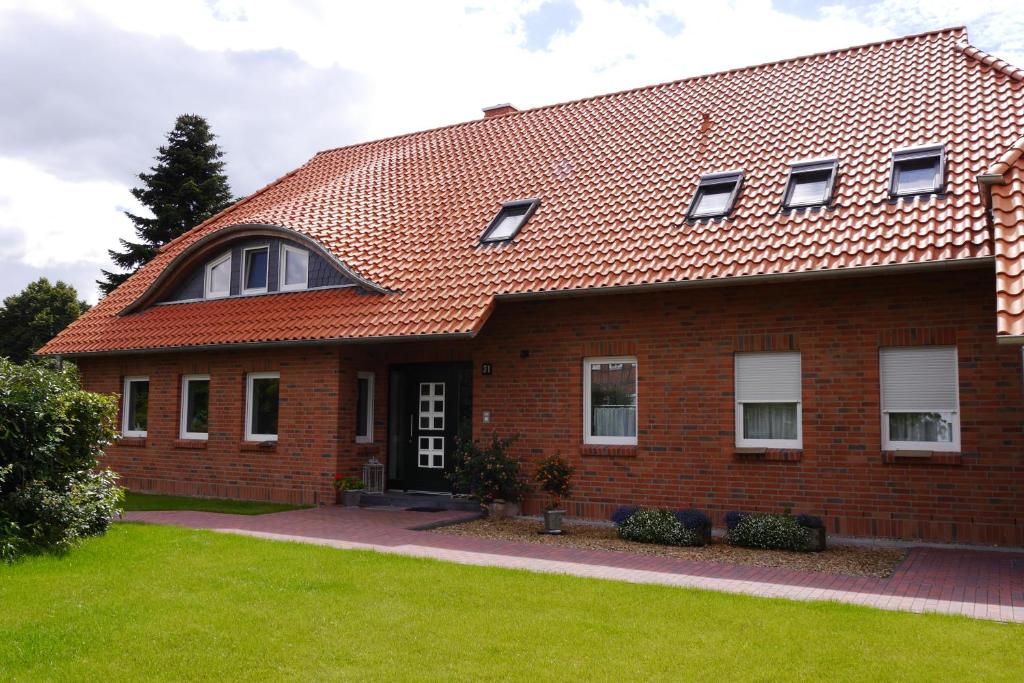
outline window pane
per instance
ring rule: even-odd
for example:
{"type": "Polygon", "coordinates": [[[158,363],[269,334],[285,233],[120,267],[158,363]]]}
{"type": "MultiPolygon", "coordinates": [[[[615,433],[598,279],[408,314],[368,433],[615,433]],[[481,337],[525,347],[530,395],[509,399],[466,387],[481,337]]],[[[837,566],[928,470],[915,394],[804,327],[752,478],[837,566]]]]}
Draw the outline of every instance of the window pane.
{"type": "Polygon", "coordinates": [[[245,289],[265,289],[267,286],[267,275],[268,253],[268,249],[262,249],[257,251],[250,251],[246,252],[246,272],[245,289]]]}
{"type": "Polygon", "coordinates": [[[918,192],[927,192],[936,189],[936,176],[938,164],[938,158],[928,158],[916,160],[902,161],[896,163],[897,175],[897,193],[906,194],[918,192]]]}
{"type": "Polygon", "coordinates": [[[208,425],[209,380],[189,380],[186,386],[187,396],[186,431],[193,433],[208,433],[208,425]]]}
{"type": "Polygon", "coordinates": [[[278,416],[279,378],[253,378],[252,386],[251,433],[261,435],[276,435],[278,431],[278,416]]]}
{"type": "Polygon", "coordinates": [[[629,437],[636,436],[636,363],[592,363],[589,367],[591,378],[591,426],[592,436],[606,436],[629,437]]]}
{"type": "Polygon", "coordinates": [[[230,289],[230,278],[231,260],[227,259],[222,262],[212,267],[210,271],[210,292],[215,293],[227,293],[230,289]]]}
{"type": "Polygon", "coordinates": [[[822,204],[826,201],[825,195],[831,174],[830,170],[819,172],[794,174],[792,180],[792,187],[788,203],[792,206],[822,204]]]}
{"type": "Polygon", "coordinates": [[[303,250],[285,249],[285,270],[284,285],[297,285],[306,284],[308,275],[308,252],[303,250]]]}
{"type": "Polygon", "coordinates": [[[743,411],[743,435],[745,439],[764,439],[797,440],[797,403],[743,403],[742,407],[743,411]]]}
{"type": "Polygon", "coordinates": [[[142,432],[147,430],[148,414],[148,381],[133,381],[128,383],[128,399],[127,404],[128,414],[126,424],[128,431],[142,432]]]}
{"type": "Polygon", "coordinates": [[[503,211],[501,216],[491,232],[487,236],[487,240],[499,240],[508,239],[512,237],[520,226],[525,215],[526,210],[510,210],[503,211]]]}
{"type": "Polygon", "coordinates": [[[369,378],[358,378],[357,382],[356,431],[357,436],[367,436],[370,432],[368,424],[369,382],[369,378]]]}
{"type": "Polygon", "coordinates": [[[933,413],[889,413],[889,423],[890,441],[929,442],[944,442],[948,443],[953,441],[953,424],[948,413],[931,412],[933,413]]]}
{"type": "Polygon", "coordinates": [[[702,216],[724,214],[728,208],[730,197],[735,185],[731,183],[709,186],[701,189],[697,200],[697,204],[693,215],[702,216]]]}

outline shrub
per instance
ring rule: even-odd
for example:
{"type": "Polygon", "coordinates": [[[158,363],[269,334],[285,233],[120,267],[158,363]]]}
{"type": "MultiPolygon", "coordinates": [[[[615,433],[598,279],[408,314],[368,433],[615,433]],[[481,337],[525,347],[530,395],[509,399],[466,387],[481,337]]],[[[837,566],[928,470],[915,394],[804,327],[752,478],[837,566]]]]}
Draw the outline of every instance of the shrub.
{"type": "Polygon", "coordinates": [[[75,369],[55,370],[40,364],[20,366],[0,358],[0,558],[9,560],[26,553],[68,550],[83,538],[105,532],[112,516],[121,506],[122,492],[116,485],[116,476],[109,470],[97,470],[97,458],[102,448],[115,437],[116,397],[96,394],[79,389],[75,369]]]}
{"type": "Polygon", "coordinates": [[[811,541],[810,531],[800,524],[795,516],[782,514],[748,514],[740,516],[733,526],[728,529],[727,539],[730,544],[751,548],[793,550],[807,550],[811,541]]]}
{"type": "Polygon", "coordinates": [[[544,459],[540,462],[535,476],[535,480],[543,491],[549,494],[551,498],[549,509],[559,509],[561,499],[569,497],[571,490],[571,477],[575,469],[557,454],[544,459]]]}
{"type": "Polygon", "coordinates": [[[485,503],[501,500],[517,502],[523,498],[527,487],[518,461],[510,457],[507,452],[518,436],[500,438],[493,432],[488,446],[482,448],[477,441],[462,437],[457,438],[453,470],[447,475],[459,491],[466,492],[479,501],[485,503]]]}
{"type": "Polygon", "coordinates": [[[797,522],[803,527],[810,529],[821,529],[825,528],[823,521],[820,517],[806,514],[797,515],[797,522]]]}
{"type": "Polygon", "coordinates": [[[731,530],[737,526],[740,521],[749,515],[749,513],[737,511],[731,511],[726,513],[725,520],[727,530],[731,530]]]}
{"type": "Polygon", "coordinates": [[[694,509],[676,510],[675,515],[676,519],[688,530],[695,531],[702,534],[709,533],[712,525],[709,517],[701,511],[694,509]]]}
{"type": "Polygon", "coordinates": [[[610,519],[615,525],[620,525],[631,517],[636,511],[640,509],[638,506],[621,506],[615,510],[610,517],[610,519]]]}
{"type": "Polygon", "coordinates": [[[703,545],[703,538],[697,533],[686,528],[676,517],[672,511],[654,508],[639,508],[630,515],[618,526],[618,534],[623,539],[637,542],[679,546],[694,546],[703,545]]]}
{"type": "Polygon", "coordinates": [[[361,490],[365,489],[365,485],[360,477],[336,475],[333,484],[337,491],[361,490]]]}

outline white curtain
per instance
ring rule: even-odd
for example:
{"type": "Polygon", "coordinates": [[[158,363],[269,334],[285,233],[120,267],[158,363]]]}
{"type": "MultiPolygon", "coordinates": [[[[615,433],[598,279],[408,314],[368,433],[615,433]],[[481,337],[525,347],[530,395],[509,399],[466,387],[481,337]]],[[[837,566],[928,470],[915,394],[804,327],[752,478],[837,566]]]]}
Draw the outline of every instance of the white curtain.
{"type": "Polygon", "coordinates": [[[953,429],[952,424],[942,413],[890,413],[889,418],[890,441],[929,442],[951,442],[953,438],[953,429]]]}
{"type": "Polygon", "coordinates": [[[594,406],[592,416],[592,430],[594,436],[636,436],[636,406],[594,406]]]}
{"type": "Polygon", "coordinates": [[[793,440],[797,439],[797,403],[743,403],[743,433],[745,439],[780,439],[793,440]]]}

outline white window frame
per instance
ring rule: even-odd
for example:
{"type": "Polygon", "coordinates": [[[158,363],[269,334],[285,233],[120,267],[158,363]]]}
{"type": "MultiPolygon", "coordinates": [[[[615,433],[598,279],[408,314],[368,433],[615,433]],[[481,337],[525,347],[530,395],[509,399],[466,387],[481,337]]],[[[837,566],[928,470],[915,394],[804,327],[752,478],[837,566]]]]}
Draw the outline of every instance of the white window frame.
{"type": "MultiPolygon", "coordinates": [[[[210,382],[210,374],[189,374],[182,376],[181,387],[181,391],[179,425],[179,438],[186,440],[207,440],[209,437],[209,432],[186,432],[187,422],[188,396],[188,384],[193,381],[205,381],[210,382]]],[[[208,400],[208,430],[209,428],[209,402],[208,400]]]]}
{"type": "Polygon", "coordinates": [[[144,382],[149,383],[149,376],[125,376],[123,384],[122,411],[122,436],[126,437],[145,438],[148,434],[148,408],[147,411],[147,430],[132,430],[128,429],[130,409],[130,384],[138,382],[144,382]]]}
{"type": "Polygon", "coordinates": [[[639,424],[639,394],[638,390],[639,372],[639,364],[635,356],[619,356],[615,357],[589,357],[583,359],[583,444],[588,445],[611,445],[634,446],[638,444],[639,424]],[[636,365],[636,373],[634,379],[634,395],[636,395],[634,436],[592,436],[591,401],[591,369],[593,365],[608,364],[620,364],[630,363],[636,365]]]}
{"type": "Polygon", "coordinates": [[[309,261],[310,253],[308,250],[282,243],[280,249],[278,270],[279,272],[279,291],[295,291],[308,289],[309,275],[309,261]],[[287,258],[288,251],[299,253],[305,253],[306,257],[306,271],[304,281],[300,283],[286,284],[287,258]]]}
{"type": "Polygon", "coordinates": [[[367,394],[366,423],[362,425],[357,425],[357,432],[355,438],[355,442],[365,444],[373,443],[374,433],[373,427],[374,423],[375,378],[375,373],[366,371],[361,371],[357,373],[357,413],[358,411],[358,380],[367,380],[367,394]],[[365,434],[360,434],[358,430],[365,430],[365,434]]]}
{"type": "Polygon", "coordinates": [[[802,449],[802,386],[803,382],[802,367],[802,354],[798,351],[771,351],[767,352],[748,352],[734,354],[735,437],[736,447],[741,448],[798,449],[802,449]],[[741,355],[772,355],[774,354],[796,354],[798,359],[798,370],[800,381],[800,394],[796,404],[796,412],[797,430],[796,439],[775,439],[745,438],[743,429],[744,419],[744,403],[770,403],[791,404],[795,401],[785,400],[760,400],[740,401],[739,383],[740,381],[737,357],[741,355]]]}
{"type": "MultiPolygon", "coordinates": [[[[917,346],[910,347],[884,347],[879,349],[879,396],[881,416],[882,451],[921,451],[944,452],[961,452],[959,385],[959,355],[957,346],[951,346],[954,350],[954,361],[953,368],[956,393],[956,409],[951,411],[945,408],[938,409],[924,406],[911,409],[887,410],[884,404],[884,385],[885,381],[881,360],[882,351],[886,348],[904,349],[909,348],[922,348],[917,346]],[[951,442],[929,441],[891,441],[889,414],[920,413],[930,413],[948,414],[953,430],[953,438],[951,442]]],[[[947,347],[951,345],[941,345],[947,347]]]]}
{"type": "Polygon", "coordinates": [[[240,279],[240,289],[243,294],[256,294],[268,292],[269,286],[269,278],[270,252],[269,245],[258,245],[244,248],[242,254],[242,265],[240,279]],[[267,262],[266,264],[267,272],[265,280],[266,284],[262,287],[252,288],[247,288],[246,284],[248,280],[249,256],[250,252],[260,251],[264,249],[267,253],[267,262]]]}
{"type": "Polygon", "coordinates": [[[278,441],[278,434],[256,434],[251,431],[252,427],[252,415],[254,392],[253,394],[254,380],[259,379],[278,379],[279,383],[278,430],[280,431],[280,372],[251,372],[246,374],[246,398],[245,421],[244,431],[245,433],[245,440],[257,442],[264,441],[278,441]]]}
{"type": "Polygon", "coordinates": [[[231,279],[230,275],[231,267],[231,251],[207,263],[205,267],[204,284],[204,298],[211,299],[224,298],[230,296],[231,288],[231,279]],[[211,290],[212,279],[211,275],[213,268],[225,262],[228,263],[229,276],[228,287],[225,292],[215,292],[211,290]]]}

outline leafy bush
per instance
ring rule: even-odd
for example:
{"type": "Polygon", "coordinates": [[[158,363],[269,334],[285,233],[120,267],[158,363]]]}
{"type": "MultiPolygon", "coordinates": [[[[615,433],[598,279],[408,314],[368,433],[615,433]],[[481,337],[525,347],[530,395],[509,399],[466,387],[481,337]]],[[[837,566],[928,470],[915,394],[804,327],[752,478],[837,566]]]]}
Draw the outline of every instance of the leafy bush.
{"type": "Polygon", "coordinates": [[[453,470],[447,476],[455,485],[458,490],[469,493],[473,497],[483,503],[490,503],[496,500],[504,500],[510,502],[518,502],[524,497],[527,487],[519,462],[508,455],[507,451],[518,437],[500,438],[493,432],[488,446],[482,447],[477,441],[462,437],[457,439],[453,470]]]}
{"type": "Polygon", "coordinates": [[[615,510],[610,517],[610,519],[615,525],[620,525],[632,516],[641,507],[637,506],[621,506],[615,510]]]}
{"type": "Polygon", "coordinates": [[[737,526],[745,517],[749,516],[749,513],[737,511],[731,511],[726,513],[725,520],[727,530],[731,530],[737,526]]]}
{"type": "Polygon", "coordinates": [[[710,533],[712,525],[709,517],[704,513],[695,509],[676,510],[675,515],[676,519],[687,529],[693,531],[703,534],[710,533]]]}
{"type": "Polygon", "coordinates": [[[688,529],[680,522],[672,511],[654,508],[639,508],[626,518],[618,527],[618,534],[623,539],[637,542],[679,546],[694,546],[703,545],[703,538],[699,533],[688,529]]]}
{"type": "Polygon", "coordinates": [[[337,491],[361,490],[365,489],[365,485],[360,477],[336,475],[333,484],[337,491]]]}
{"type": "Polygon", "coordinates": [[[83,538],[105,532],[111,517],[121,507],[122,493],[115,483],[117,476],[108,470],[97,471],[97,458],[102,448],[115,437],[116,397],[96,394],[78,389],[77,374],[71,368],[59,371],[37,364],[20,366],[0,358],[0,559],[9,560],[26,553],[68,550],[83,538]]]}
{"type": "Polygon", "coordinates": [[[560,501],[571,494],[571,478],[575,469],[557,454],[541,460],[535,475],[535,481],[540,484],[541,489],[550,495],[551,499],[549,509],[556,509],[560,507],[560,501]]]}
{"type": "Polygon", "coordinates": [[[811,535],[808,529],[800,524],[795,516],[782,514],[747,514],[739,517],[728,530],[727,539],[730,544],[751,548],[793,550],[807,550],[811,542],[811,535]]]}

